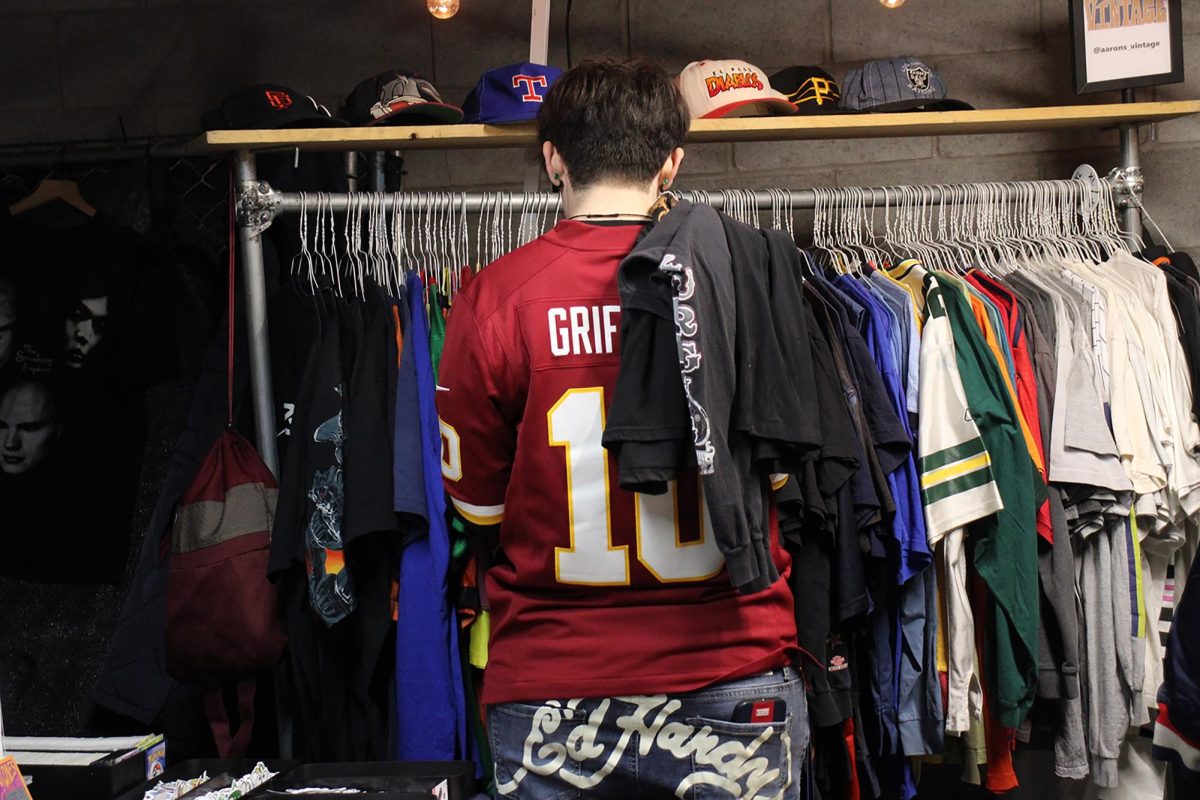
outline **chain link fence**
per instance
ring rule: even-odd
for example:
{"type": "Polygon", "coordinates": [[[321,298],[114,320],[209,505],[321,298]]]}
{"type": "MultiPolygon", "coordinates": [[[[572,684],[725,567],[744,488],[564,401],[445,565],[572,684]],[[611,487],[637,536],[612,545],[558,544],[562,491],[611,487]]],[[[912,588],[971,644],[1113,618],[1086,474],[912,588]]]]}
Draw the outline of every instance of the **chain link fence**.
{"type": "Polygon", "coordinates": [[[178,199],[178,209],[183,229],[193,232],[196,246],[216,256],[224,255],[228,244],[229,195],[228,190],[228,164],[221,160],[212,158],[187,157],[174,159],[167,167],[169,183],[178,199]]]}

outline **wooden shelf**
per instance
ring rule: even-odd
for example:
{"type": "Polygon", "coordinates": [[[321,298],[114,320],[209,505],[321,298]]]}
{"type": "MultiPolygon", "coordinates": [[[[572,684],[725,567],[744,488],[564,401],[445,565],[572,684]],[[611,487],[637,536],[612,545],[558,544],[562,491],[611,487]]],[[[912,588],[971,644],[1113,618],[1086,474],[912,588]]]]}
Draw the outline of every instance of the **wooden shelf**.
{"type": "MultiPolygon", "coordinates": [[[[984,134],[1079,128],[1097,129],[1119,125],[1153,123],[1200,112],[1200,101],[1177,101],[916,113],[862,114],[694,120],[689,135],[690,142],[734,142],[984,134]]],[[[503,148],[536,145],[536,132],[533,123],[497,126],[475,124],[271,130],[210,131],[189,144],[189,152],[200,154],[245,150],[298,149],[306,151],[503,148]]]]}

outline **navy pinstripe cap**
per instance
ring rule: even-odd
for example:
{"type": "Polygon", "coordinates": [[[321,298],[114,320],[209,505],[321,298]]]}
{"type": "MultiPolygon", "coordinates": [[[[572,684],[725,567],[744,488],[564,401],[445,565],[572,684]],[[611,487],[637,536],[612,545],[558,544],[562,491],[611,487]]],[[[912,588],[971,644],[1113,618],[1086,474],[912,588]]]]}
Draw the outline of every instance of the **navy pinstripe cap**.
{"type": "Polygon", "coordinates": [[[849,110],[867,111],[952,110],[969,110],[973,107],[964,102],[948,98],[944,82],[936,71],[918,59],[908,56],[871,61],[850,70],[842,84],[841,106],[849,110]]]}

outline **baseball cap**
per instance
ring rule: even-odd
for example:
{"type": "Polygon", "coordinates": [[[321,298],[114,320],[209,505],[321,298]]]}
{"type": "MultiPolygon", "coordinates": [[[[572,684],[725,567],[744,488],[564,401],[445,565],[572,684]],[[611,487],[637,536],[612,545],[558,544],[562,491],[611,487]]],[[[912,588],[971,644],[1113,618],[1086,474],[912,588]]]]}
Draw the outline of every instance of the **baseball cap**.
{"type": "Polygon", "coordinates": [[[795,104],[800,115],[837,114],[853,113],[839,105],[841,90],[839,84],[828,72],[817,66],[789,66],[769,77],[771,87],[785,95],[789,101],[795,104]]]}
{"type": "Polygon", "coordinates": [[[964,102],[948,98],[945,84],[935,70],[916,58],[906,56],[875,60],[850,70],[843,82],[841,104],[846,109],[878,112],[923,110],[927,111],[972,110],[972,106],[964,102]]]}
{"type": "Polygon", "coordinates": [[[766,75],[761,69],[741,60],[707,60],[690,63],[678,76],[679,87],[692,118],[711,118],[779,115],[796,113],[797,107],[781,93],[773,89],[766,75]]]}
{"type": "Polygon", "coordinates": [[[386,71],[360,82],[347,97],[338,115],[352,124],[363,126],[386,124],[426,124],[457,123],[462,121],[463,113],[460,108],[445,103],[433,85],[426,79],[411,71],[394,69],[386,71]]]}
{"type": "Polygon", "coordinates": [[[346,126],[346,122],[331,115],[328,109],[309,96],[282,85],[265,83],[247,87],[223,98],[218,108],[204,112],[201,122],[204,130],[226,130],[337,127],[346,126]]]}
{"type": "Polygon", "coordinates": [[[561,69],[545,65],[524,62],[488,70],[480,79],[463,103],[464,121],[473,123],[498,124],[528,121],[535,119],[549,88],[562,73],[561,69]]]}

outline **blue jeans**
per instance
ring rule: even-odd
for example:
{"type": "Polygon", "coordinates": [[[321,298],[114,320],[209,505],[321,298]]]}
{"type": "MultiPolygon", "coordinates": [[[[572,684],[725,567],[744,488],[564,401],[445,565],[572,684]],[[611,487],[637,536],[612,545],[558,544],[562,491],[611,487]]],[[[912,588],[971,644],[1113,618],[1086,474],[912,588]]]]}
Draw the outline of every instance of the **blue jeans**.
{"type": "Polygon", "coordinates": [[[563,800],[576,797],[709,799],[716,798],[778,798],[796,800],[800,797],[800,779],[809,737],[805,688],[796,669],[787,667],[684,694],[495,704],[489,708],[488,723],[498,797],[514,800],[563,800]],[[740,702],[767,698],[782,699],[786,704],[786,719],[777,722],[741,723],[731,721],[740,702]]]}

